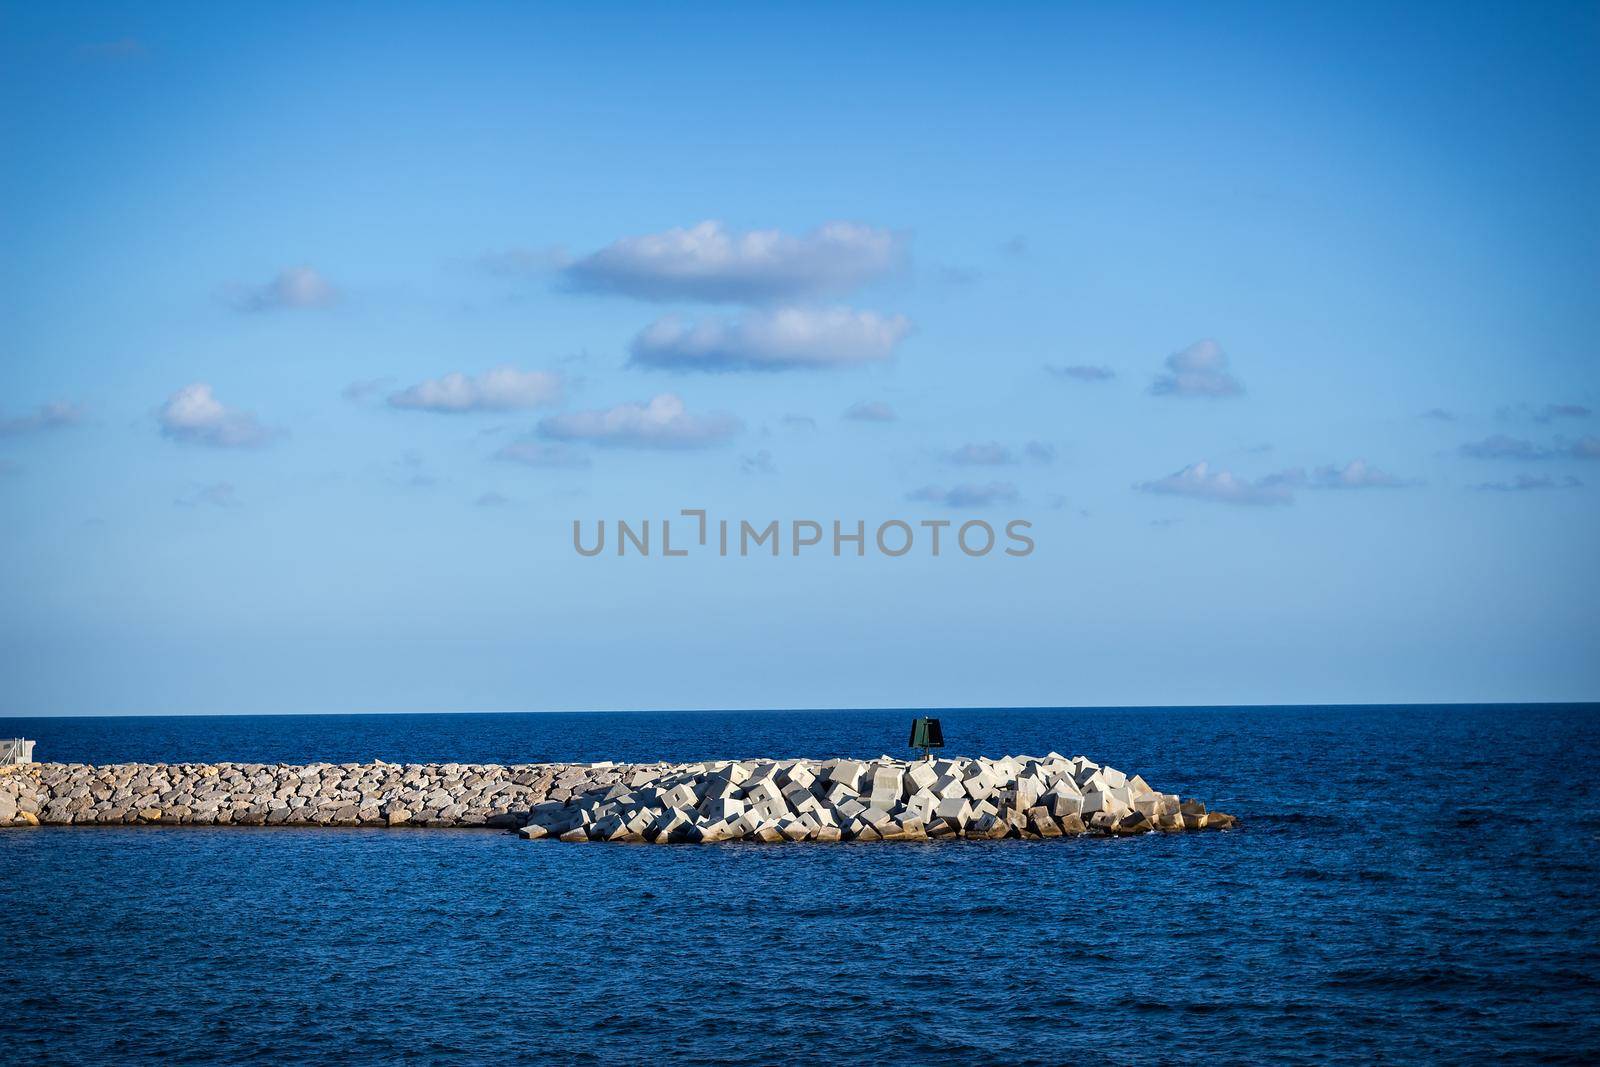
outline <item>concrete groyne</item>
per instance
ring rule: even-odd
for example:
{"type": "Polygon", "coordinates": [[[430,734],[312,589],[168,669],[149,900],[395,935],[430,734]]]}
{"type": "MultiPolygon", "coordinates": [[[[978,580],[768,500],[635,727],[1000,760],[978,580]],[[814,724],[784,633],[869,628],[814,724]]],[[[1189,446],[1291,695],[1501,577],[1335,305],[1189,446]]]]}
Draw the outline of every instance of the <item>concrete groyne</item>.
{"type": "Polygon", "coordinates": [[[1049,837],[1233,828],[1238,820],[1081,756],[1068,758],[1052,752],[1046,756],[931,760],[759,759],[671,764],[529,764],[523,765],[350,763],[301,765],[225,763],[139,764],[28,764],[0,769],[0,827],[154,824],[194,826],[487,827],[519,830],[528,839],[646,842],[913,840],[942,837],[1049,837]]]}

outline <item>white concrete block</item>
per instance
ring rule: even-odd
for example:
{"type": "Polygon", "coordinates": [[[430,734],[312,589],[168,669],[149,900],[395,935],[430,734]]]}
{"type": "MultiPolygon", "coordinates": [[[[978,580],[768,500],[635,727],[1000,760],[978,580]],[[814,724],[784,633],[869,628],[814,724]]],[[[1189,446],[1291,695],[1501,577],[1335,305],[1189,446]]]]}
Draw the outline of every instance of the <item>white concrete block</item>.
{"type": "Polygon", "coordinates": [[[783,802],[783,794],[776,782],[769,779],[764,779],[747,784],[744,795],[747,805],[755,805],[764,801],[783,802]]]}
{"type": "Polygon", "coordinates": [[[826,788],[823,798],[827,804],[837,808],[846,801],[857,798],[856,791],[841,783],[831,783],[826,788]]]}
{"type": "Polygon", "coordinates": [[[714,797],[703,801],[699,809],[705,819],[715,822],[720,821],[724,822],[736,818],[746,810],[746,805],[743,800],[732,797],[714,797]]]}
{"type": "Polygon", "coordinates": [[[917,761],[910,765],[905,773],[906,790],[908,794],[929,789],[939,780],[939,776],[930,763],[925,761],[917,761]]]}
{"type": "Polygon", "coordinates": [[[817,776],[813,767],[805,761],[797,761],[792,765],[786,768],[780,776],[780,780],[785,784],[809,789],[816,780],[817,776]]]}
{"type": "Polygon", "coordinates": [[[880,766],[873,771],[871,798],[873,806],[887,809],[898,803],[902,794],[903,773],[899,768],[880,766]]]}
{"type": "Polygon", "coordinates": [[[880,827],[892,821],[892,815],[888,810],[874,804],[865,808],[860,815],[861,819],[875,828],[880,827]]]}
{"type": "Polygon", "coordinates": [[[860,792],[865,769],[864,765],[856,761],[850,760],[840,760],[828,773],[829,781],[841,784],[856,792],[860,792]]]}

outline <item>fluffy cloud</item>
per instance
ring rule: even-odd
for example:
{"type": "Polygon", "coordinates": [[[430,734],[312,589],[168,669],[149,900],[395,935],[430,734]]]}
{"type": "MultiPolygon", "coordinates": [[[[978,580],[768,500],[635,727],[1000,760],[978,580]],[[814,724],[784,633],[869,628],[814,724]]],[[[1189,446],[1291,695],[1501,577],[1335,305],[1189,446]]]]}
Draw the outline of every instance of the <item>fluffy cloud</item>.
{"type": "Polygon", "coordinates": [[[581,290],[615,293],[647,300],[693,300],[713,302],[762,303],[842,292],[897,268],[904,256],[903,240],[888,230],[845,222],[831,222],[798,237],[775,230],[734,231],[713,220],[693,226],[624,239],[568,265],[564,273],[572,286],[581,290]]]}
{"type": "Polygon", "coordinates": [[[1243,392],[1243,386],[1228,369],[1228,356],[1214,340],[1201,340],[1169,356],[1166,361],[1167,372],[1156,376],[1150,387],[1150,393],[1157,395],[1224,397],[1237,395],[1243,392]]]}
{"type": "Polygon", "coordinates": [[[630,345],[634,364],[684,370],[776,370],[845,366],[889,360],[899,342],[909,334],[912,324],[902,316],[843,308],[821,309],[784,308],[751,313],[738,319],[688,323],[675,316],[664,317],[642,330],[630,345]]]}
{"type": "Polygon", "coordinates": [[[252,413],[225,405],[216,399],[212,387],[204,383],[194,383],[176,391],[156,413],[162,434],[175,441],[221,448],[245,448],[262,446],[278,436],[278,432],[263,426],[252,413]]]}
{"type": "Polygon", "coordinates": [[[241,288],[234,296],[234,305],[238,310],[252,312],[327,307],[336,302],[338,297],[336,290],[315,270],[306,265],[284,269],[271,281],[261,286],[241,288]]]}
{"type": "Polygon", "coordinates": [[[44,404],[27,414],[6,418],[0,418],[0,436],[14,436],[44,430],[60,428],[77,424],[82,418],[81,408],[71,404],[55,402],[44,404]]]}
{"type": "Polygon", "coordinates": [[[522,410],[551,405],[560,399],[564,380],[558,373],[539,371],[523,371],[511,366],[499,366],[475,377],[456,372],[426,381],[389,395],[387,403],[397,408],[449,413],[522,410]]]}
{"type": "Polygon", "coordinates": [[[1356,459],[1342,466],[1325,466],[1317,468],[1313,473],[1310,482],[1311,488],[1328,489],[1399,488],[1417,485],[1415,480],[1398,478],[1368,464],[1364,460],[1356,459]]]}
{"type": "Polygon", "coordinates": [[[1546,489],[1582,487],[1583,483],[1575,477],[1567,476],[1559,480],[1546,476],[1521,475],[1509,482],[1490,482],[1480,483],[1473,487],[1476,491],[1505,492],[1516,492],[1546,489]]]}
{"type": "Polygon", "coordinates": [[[861,401],[851,406],[844,412],[843,417],[848,420],[874,422],[892,422],[897,420],[897,414],[888,403],[880,401],[861,401]]]}
{"type": "Polygon", "coordinates": [[[1184,496],[1232,504],[1252,505],[1292,504],[1294,486],[1304,483],[1304,472],[1297,469],[1281,471],[1256,480],[1241,478],[1226,470],[1212,470],[1206,462],[1201,461],[1160,479],[1138,483],[1133,487],[1138,491],[1157,494],[1184,496]]]}
{"type": "Polygon", "coordinates": [[[587,456],[566,445],[539,441],[521,440],[507,444],[493,454],[496,460],[540,468],[579,468],[589,466],[591,461],[587,456]]]}
{"type": "Polygon", "coordinates": [[[989,506],[993,504],[1011,502],[1018,498],[1017,488],[1012,483],[993,482],[984,485],[966,484],[946,489],[935,486],[925,486],[909,494],[907,499],[914,502],[932,503],[954,508],[989,506]]]}
{"type": "Polygon", "coordinates": [[[549,417],[541,421],[538,432],[546,438],[565,441],[582,441],[604,446],[663,449],[681,449],[711,446],[727,440],[743,428],[738,419],[726,414],[695,415],[688,412],[679,395],[667,393],[657,395],[645,404],[625,403],[609,409],[565,414],[549,417]]]}
{"type": "Polygon", "coordinates": [[[1115,378],[1115,372],[1103,365],[1047,365],[1046,369],[1055,376],[1070,380],[1087,383],[1105,382],[1115,378]]]}

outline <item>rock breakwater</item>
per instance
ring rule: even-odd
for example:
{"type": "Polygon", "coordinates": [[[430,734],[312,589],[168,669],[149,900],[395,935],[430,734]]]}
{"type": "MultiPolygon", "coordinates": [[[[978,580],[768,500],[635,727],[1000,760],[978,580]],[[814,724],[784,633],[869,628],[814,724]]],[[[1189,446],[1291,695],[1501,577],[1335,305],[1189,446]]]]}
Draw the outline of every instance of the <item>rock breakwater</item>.
{"type": "Polygon", "coordinates": [[[0,826],[191,825],[397,827],[492,827],[518,830],[529,839],[643,842],[914,840],[942,837],[1005,838],[1232,828],[1238,820],[1081,757],[1050,755],[936,760],[748,760],[666,764],[529,764],[523,765],[347,763],[343,764],[29,764],[0,771],[0,826]]]}

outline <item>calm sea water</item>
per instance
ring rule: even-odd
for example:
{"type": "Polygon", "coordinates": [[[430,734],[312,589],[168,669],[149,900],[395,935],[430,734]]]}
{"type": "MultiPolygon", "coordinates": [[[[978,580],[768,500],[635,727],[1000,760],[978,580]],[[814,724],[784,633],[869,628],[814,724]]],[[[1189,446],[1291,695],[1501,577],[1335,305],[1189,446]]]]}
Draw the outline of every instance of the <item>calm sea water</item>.
{"type": "MultiPolygon", "coordinates": [[[[0,831],[0,985],[7,993],[0,1061],[110,1063],[147,1061],[504,1063],[509,1062],[940,1062],[1429,1061],[1600,1060],[1600,706],[945,711],[941,714],[952,753],[1083,753],[1244,818],[1241,832],[1039,842],[947,842],[913,845],[561,846],[492,832],[141,828],[0,831]]],[[[418,761],[673,760],[713,756],[902,754],[909,712],[0,719],[0,736],[36,737],[40,760],[418,761]]]]}

